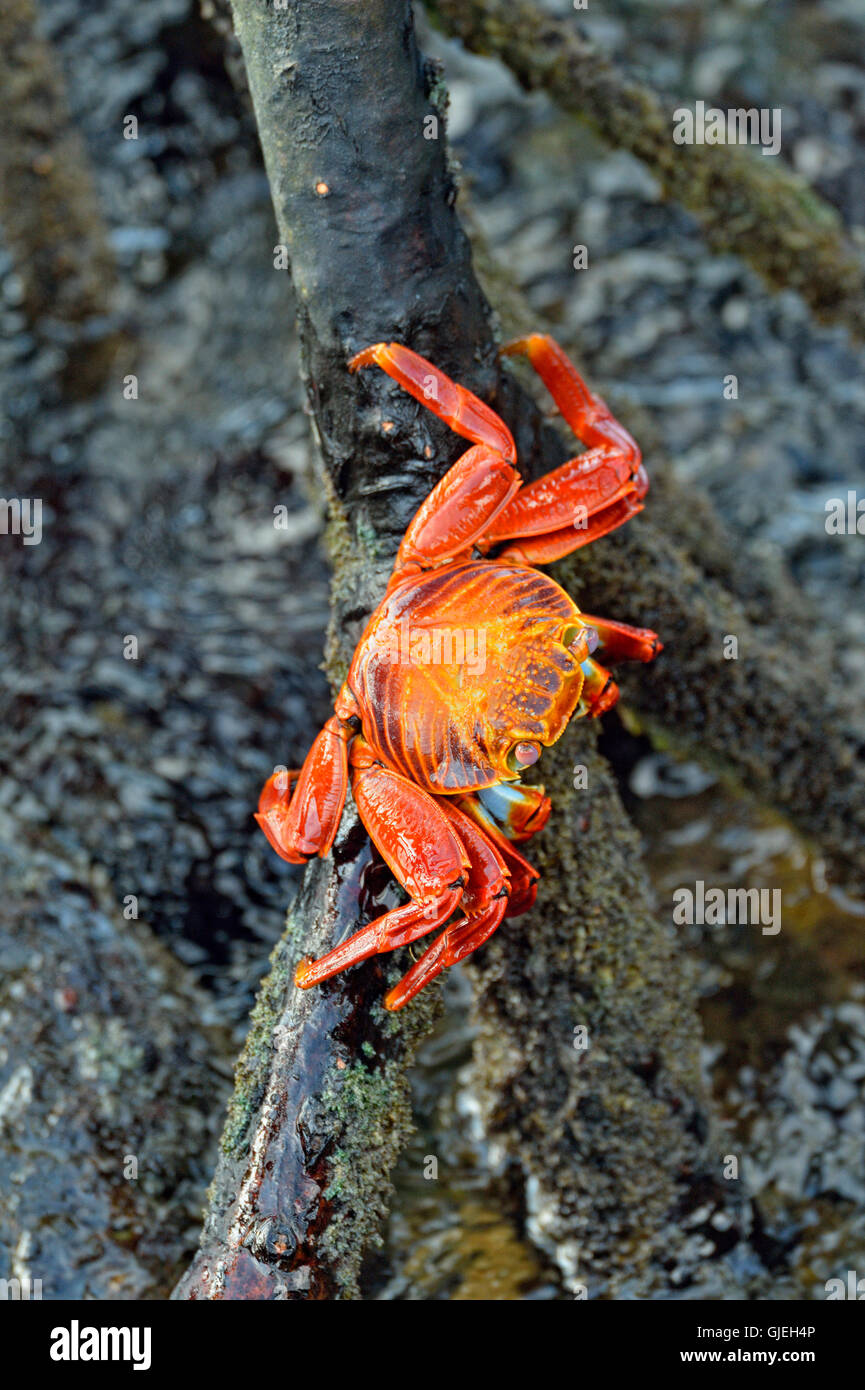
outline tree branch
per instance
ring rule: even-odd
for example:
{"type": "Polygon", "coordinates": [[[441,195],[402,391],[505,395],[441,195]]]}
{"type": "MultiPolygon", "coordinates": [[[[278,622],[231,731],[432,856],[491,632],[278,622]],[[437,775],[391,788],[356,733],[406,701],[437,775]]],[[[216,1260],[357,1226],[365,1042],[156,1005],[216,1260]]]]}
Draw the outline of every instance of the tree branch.
{"type": "Polygon", "coordinates": [[[771,287],[796,289],[820,318],[844,324],[860,338],[865,330],[865,267],[846,238],[836,211],[777,158],[766,159],[741,146],[678,145],[673,142],[672,108],[650,89],[621,71],[570,22],[554,18],[528,0],[428,0],[429,13],[473,52],[502,59],[526,90],[544,90],[564,109],[588,121],[606,141],[643,159],[668,196],[694,212],[712,249],[735,253],[760,273],[771,287]]]}

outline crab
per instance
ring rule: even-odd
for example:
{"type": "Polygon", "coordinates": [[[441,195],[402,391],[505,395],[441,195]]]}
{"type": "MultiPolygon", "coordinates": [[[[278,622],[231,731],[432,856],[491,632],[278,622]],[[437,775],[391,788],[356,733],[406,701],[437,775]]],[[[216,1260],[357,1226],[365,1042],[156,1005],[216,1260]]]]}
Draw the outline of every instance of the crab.
{"type": "Polygon", "coordinates": [[[526,913],[535,900],[539,875],[518,846],[542,829],[552,808],[542,786],[524,784],[522,774],[561,736],[572,716],[599,716],[616,702],[619,688],[595,657],[651,661],[662,648],[656,633],[582,612],[562,588],[538,569],[609,533],[640,511],[649,485],[637,444],[550,337],[536,333],[507,345],[502,352],[524,354],[541,377],[565,421],[585,447],[583,452],[537,480],[526,484],[517,471],[515,442],[506,424],[489,406],[408,347],[391,341],[366,347],[347,363],[352,371],[376,365],[471,444],[419,507],[402,540],[384,598],[368,622],[329,718],[299,770],[276,769],[262,790],[256,819],[278,855],[295,865],[330,853],[350,786],[360,819],[409,901],[379,916],[318,959],[305,958],[297,968],[296,985],[308,989],[370,957],[437,933],[384,1001],[387,1010],[399,1010],[444,969],[464,959],[490,938],[504,918],[526,913]]]}

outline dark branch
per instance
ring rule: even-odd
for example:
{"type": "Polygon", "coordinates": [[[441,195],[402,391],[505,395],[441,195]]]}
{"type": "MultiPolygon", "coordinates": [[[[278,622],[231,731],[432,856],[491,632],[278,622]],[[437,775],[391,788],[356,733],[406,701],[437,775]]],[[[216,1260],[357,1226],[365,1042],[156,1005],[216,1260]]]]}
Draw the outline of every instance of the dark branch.
{"type": "Polygon", "coordinates": [[[842,322],[861,338],[865,326],[865,268],[846,238],[836,212],[805,183],[776,158],[765,159],[742,147],[674,143],[672,109],[656,93],[619,69],[569,21],[553,18],[530,0],[430,0],[429,10],[472,51],[502,59],[527,90],[545,89],[561,108],[587,120],[606,141],[639,157],[658,179],[666,195],[695,212],[709,244],[718,252],[734,252],[758,271],[772,287],[796,289],[821,319],[842,322]]]}

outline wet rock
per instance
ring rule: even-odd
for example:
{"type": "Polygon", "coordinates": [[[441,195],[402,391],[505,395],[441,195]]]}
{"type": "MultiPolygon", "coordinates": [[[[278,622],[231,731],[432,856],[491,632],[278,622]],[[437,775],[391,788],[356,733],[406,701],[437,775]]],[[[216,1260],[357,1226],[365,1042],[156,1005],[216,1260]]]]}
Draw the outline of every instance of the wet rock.
{"type": "Polygon", "coordinates": [[[215,1017],[210,1001],[142,923],[124,919],[102,876],[64,860],[52,850],[15,849],[15,890],[11,886],[10,846],[0,838],[4,891],[0,899],[0,1253],[0,1277],[39,1280],[43,1299],[105,1299],[163,1297],[196,1242],[198,1217],[215,1154],[219,1121],[218,1101],[229,1089],[234,1040],[215,1017]]]}

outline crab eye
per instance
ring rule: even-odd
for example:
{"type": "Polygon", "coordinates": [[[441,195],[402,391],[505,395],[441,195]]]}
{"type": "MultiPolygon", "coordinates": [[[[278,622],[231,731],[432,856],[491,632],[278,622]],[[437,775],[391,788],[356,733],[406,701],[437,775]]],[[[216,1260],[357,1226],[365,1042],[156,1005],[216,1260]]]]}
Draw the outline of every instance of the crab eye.
{"type": "Polygon", "coordinates": [[[522,742],[515,745],[512,755],[514,760],[519,767],[527,767],[532,765],[537,761],[540,756],[540,750],[537,745],[527,742],[522,742]]]}
{"type": "Polygon", "coordinates": [[[580,662],[598,646],[599,640],[596,629],[586,626],[569,625],[562,631],[561,640],[563,644],[573,655],[580,662]]]}

